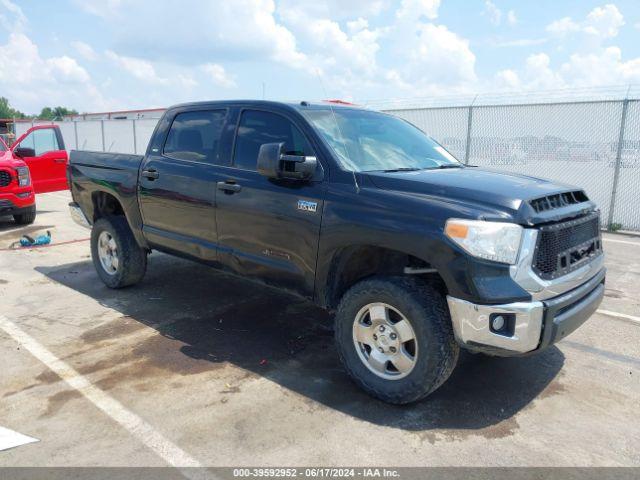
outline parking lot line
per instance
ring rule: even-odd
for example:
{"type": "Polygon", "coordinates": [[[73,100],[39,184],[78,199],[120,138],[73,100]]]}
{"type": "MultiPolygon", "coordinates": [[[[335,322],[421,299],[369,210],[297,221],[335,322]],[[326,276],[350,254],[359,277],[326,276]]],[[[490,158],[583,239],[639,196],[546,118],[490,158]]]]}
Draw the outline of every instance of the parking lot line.
{"type": "Polygon", "coordinates": [[[604,241],[608,242],[624,244],[639,246],[640,246],[640,242],[635,242],[620,240],[616,240],[607,238],[603,238],[604,241]]]}
{"type": "Polygon", "coordinates": [[[199,479],[212,478],[211,474],[202,468],[192,468],[202,466],[197,460],[166,438],[141,418],[127,409],[120,403],[95,386],[88,380],[67,364],[58,358],[14,323],[0,314],[0,328],[73,388],[83,395],[89,401],[123,427],[170,465],[178,468],[185,467],[180,471],[184,476],[194,480],[199,479]]]}
{"type": "Polygon", "coordinates": [[[621,318],[640,324],[640,317],[638,317],[626,314],[614,312],[606,310],[598,309],[597,312],[608,316],[616,317],[621,318]]]}

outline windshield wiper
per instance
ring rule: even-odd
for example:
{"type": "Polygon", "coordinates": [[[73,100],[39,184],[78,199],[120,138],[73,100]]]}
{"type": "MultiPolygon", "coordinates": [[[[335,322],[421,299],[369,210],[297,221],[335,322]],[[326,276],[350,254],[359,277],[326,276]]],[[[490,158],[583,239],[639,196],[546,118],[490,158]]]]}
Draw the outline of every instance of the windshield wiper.
{"type": "Polygon", "coordinates": [[[382,172],[389,173],[397,172],[410,171],[415,171],[422,170],[421,168],[411,167],[400,167],[398,168],[381,170],[382,172]]]}
{"type": "Polygon", "coordinates": [[[459,168],[465,168],[465,166],[461,164],[442,164],[432,168],[436,169],[440,169],[459,168]]]}

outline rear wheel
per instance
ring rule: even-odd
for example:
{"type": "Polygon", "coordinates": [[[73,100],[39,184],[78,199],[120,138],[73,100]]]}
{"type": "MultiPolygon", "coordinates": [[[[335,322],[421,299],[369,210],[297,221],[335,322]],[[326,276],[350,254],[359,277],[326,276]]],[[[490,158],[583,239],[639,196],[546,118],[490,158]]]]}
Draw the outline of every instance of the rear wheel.
{"type": "Polygon", "coordinates": [[[35,204],[27,210],[20,214],[13,215],[14,221],[19,225],[26,225],[34,223],[36,216],[36,209],[35,204]]]}
{"type": "Polygon", "coordinates": [[[91,234],[91,249],[93,263],[100,278],[108,287],[116,289],[136,284],[145,276],[147,261],[147,252],[138,245],[125,218],[121,216],[115,216],[100,219],[94,223],[91,234]]]}
{"type": "Polygon", "coordinates": [[[453,335],[450,317],[444,296],[434,287],[415,278],[397,277],[380,277],[362,281],[351,288],[343,297],[338,308],[335,332],[338,350],[342,361],[348,373],[359,386],[373,396],[390,403],[403,404],[419,400],[436,390],[451,374],[457,361],[459,349],[453,335]]]}

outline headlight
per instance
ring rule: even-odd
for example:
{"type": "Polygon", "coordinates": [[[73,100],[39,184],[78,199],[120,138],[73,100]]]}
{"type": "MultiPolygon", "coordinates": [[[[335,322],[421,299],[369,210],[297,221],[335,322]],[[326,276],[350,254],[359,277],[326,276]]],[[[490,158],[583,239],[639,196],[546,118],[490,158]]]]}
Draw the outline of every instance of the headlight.
{"type": "Polygon", "coordinates": [[[16,167],[16,171],[18,175],[18,180],[19,186],[28,186],[30,183],[30,173],[28,167],[24,166],[20,167],[16,167]]]}
{"type": "Polygon", "coordinates": [[[449,219],[445,226],[445,234],[453,241],[473,256],[502,263],[515,264],[518,256],[522,235],[522,226],[510,223],[456,219],[449,219]]]}

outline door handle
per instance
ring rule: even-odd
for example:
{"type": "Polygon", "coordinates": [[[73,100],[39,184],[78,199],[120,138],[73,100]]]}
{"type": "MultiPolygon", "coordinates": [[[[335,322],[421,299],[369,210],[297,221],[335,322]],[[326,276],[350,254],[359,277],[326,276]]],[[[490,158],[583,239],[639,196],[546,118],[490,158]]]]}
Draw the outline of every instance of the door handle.
{"type": "Polygon", "coordinates": [[[217,182],[217,188],[228,193],[235,193],[241,191],[242,187],[234,182],[226,181],[227,182],[219,181],[221,182],[217,182]]]}
{"type": "Polygon", "coordinates": [[[63,158],[58,158],[53,160],[55,161],[53,162],[58,163],[66,163],[67,161],[67,159],[63,158]]]}
{"type": "Polygon", "coordinates": [[[150,168],[152,169],[143,170],[142,172],[142,176],[145,177],[150,180],[154,180],[159,178],[159,174],[157,170],[150,168]]]}

